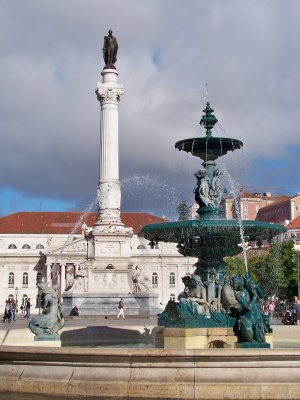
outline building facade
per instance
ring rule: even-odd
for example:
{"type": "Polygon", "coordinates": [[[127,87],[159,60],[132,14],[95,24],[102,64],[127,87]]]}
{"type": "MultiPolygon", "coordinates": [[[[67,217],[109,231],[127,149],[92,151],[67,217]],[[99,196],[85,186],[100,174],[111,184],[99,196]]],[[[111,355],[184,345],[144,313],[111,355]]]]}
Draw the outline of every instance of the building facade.
{"type": "MultiPolygon", "coordinates": [[[[13,214],[0,218],[0,288],[0,309],[3,313],[5,301],[9,298],[13,298],[17,301],[19,308],[30,297],[32,306],[32,313],[39,313],[39,303],[37,283],[43,280],[48,282],[59,294],[63,302],[62,294],[73,286],[78,269],[88,258],[88,246],[84,231],[93,227],[97,217],[96,213],[87,213],[83,219],[80,213],[61,212],[57,213],[37,212],[25,212],[13,214]]],[[[177,252],[176,243],[160,243],[152,249],[146,240],[138,236],[138,233],[145,224],[162,222],[166,220],[144,213],[122,213],[122,220],[126,226],[131,226],[134,232],[130,241],[130,257],[129,268],[132,272],[138,267],[143,275],[149,291],[158,295],[158,302],[162,309],[170,299],[177,299],[178,294],[183,290],[184,286],[181,279],[186,273],[192,273],[194,269],[193,265],[198,260],[191,258],[185,258],[177,252]]],[[[110,270],[114,268],[115,257],[105,255],[105,269],[110,270]]],[[[134,281],[132,278],[129,283],[130,290],[134,293],[134,281]]]]}

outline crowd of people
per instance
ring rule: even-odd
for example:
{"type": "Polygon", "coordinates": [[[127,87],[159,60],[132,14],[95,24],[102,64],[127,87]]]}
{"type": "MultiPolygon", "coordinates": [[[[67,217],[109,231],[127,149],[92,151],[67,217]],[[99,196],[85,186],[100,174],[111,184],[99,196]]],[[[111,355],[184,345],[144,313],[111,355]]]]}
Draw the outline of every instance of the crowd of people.
{"type": "MultiPolygon", "coordinates": [[[[15,322],[16,318],[16,315],[19,311],[17,302],[13,299],[10,299],[6,300],[4,309],[3,322],[15,322]]],[[[20,308],[22,316],[28,320],[30,319],[30,309],[31,307],[30,298],[26,301],[25,305],[22,304],[20,308]]]]}
{"type": "Polygon", "coordinates": [[[293,300],[289,309],[287,310],[286,311],[284,316],[283,317],[281,322],[285,325],[296,325],[300,326],[300,300],[295,296],[293,300]]]}

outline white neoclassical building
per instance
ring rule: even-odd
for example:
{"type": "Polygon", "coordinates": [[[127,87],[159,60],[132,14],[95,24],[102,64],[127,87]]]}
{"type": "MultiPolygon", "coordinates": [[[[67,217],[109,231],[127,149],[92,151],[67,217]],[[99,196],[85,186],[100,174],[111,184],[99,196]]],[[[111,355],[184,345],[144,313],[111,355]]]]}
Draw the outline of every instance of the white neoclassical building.
{"type": "MultiPolygon", "coordinates": [[[[3,313],[6,298],[13,298],[17,300],[19,308],[30,297],[32,306],[32,313],[39,313],[37,282],[46,279],[60,295],[73,286],[78,267],[88,260],[88,245],[81,226],[73,230],[82,214],[74,212],[18,212],[0,218],[0,309],[3,313]]],[[[133,234],[129,241],[128,267],[130,280],[128,284],[130,292],[135,293],[135,285],[132,272],[138,267],[141,271],[150,292],[158,295],[158,303],[162,307],[171,299],[177,298],[184,286],[181,279],[186,273],[194,270],[193,265],[197,259],[185,258],[177,252],[176,244],[160,242],[153,250],[147,241],[137,235],[140,230],[145,224],[163,222],[164,218],[160,218],[144,213],[121,213],[122,219],[125,225],[133,228],[133,234]]],[[[114,255],[109,256],[110,246],[108,242],[107,247],[108,254],[103,254],[103,265],[100,270],[111,272],[114,268],[115,259],[114,255]]],[[[94,225],[97,218],[96,213],[88,213],[81,222],[85,229],[94,225]]]]}

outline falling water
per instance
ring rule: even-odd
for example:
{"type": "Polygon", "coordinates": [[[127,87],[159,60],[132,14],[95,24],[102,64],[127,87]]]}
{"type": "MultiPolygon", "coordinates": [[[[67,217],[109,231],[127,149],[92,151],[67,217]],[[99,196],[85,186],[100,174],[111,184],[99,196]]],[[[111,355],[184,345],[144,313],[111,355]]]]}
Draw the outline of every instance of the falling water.
{"type": "Polygon", "coordinates": [[[158,176],[142,175],[136,174],[130,177],[124,178],[121,180],[122,192],[122,198],[129,203],[140,203],[139,207],[141,208],[141,202],[145,207],[153,209],[155,204],[159,203],[159,207],[169,214],[173,215],[174,218],[177,213],[177,205],[181,202],[178,200],[180,197],[178,191],[175,187],[171,186],[158,176]]]}
{"type": "Polygon", "coordinates": [[[238,195],[239,191],[238,185],[234,180],[224,165],[222,167],[222,171],[223,175],[227,178],[230,188],[230,192],[233,196],[234,204],[235,211],[237,216],[239,226],[241,241],[242,242],[243,256],[246,272],[247,275],[248,273],[248,267],[246,249],[246,245],[244,231],[243,221],[241,217],[241,211],[239,205],[238,195]]]}
{"type": "Polygon", "coordinates": [[[194,139],[192,143],[191,154],[194,155],[194,145],[195,141],[194,139]]]}
{"type": "Polygon", "coordinates": [[[54,272],[58,265],[57,263],[59,259],[64,251],[67,245],[73,240],[73,236],[79,227],[81,227],[88,213],[90,213],[95,205],[96,205],[98,200],[98,196],[96,196],[90,203],[86,208],[84,212],[80,215],[79,219],[76,221],[72,230],[69,234],[60,251],[54,262],[51,270],[48,276],[47,277],[47,281],[51,276],[52,272],[54,272]]]}

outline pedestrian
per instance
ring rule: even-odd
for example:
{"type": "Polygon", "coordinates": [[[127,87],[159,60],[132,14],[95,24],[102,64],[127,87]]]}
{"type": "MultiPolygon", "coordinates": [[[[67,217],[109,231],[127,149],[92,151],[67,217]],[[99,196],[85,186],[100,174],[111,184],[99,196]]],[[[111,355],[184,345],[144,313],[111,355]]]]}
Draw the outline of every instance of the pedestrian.
{"type": "Polygon", "coordinates": [[[273,319],[274,309],[275,308],[273,303],[271,302],[269,305],[269,317],[271,321],[273,319]]]}
{"type": "Polygon", "coordinates": [[[15,322],[15,316],[16,308],[16,304],[14,300],[15,299],[11,299],[9,305],[10,303],[10,318],[11,322],[15,322]]]}
{"type": "Polygon", "coordinates": [[[4,311],[3,322],[5,322],[7,318],[8,322],[10,322],[10,309],[9,302],[7,299],[6,302],[4,311]]]}
{"type": "Polygon", "coordinates": [[[31,305],[30,300],[31,300],[29,297],[26,303],[26,316],[25,316],[28,321],[30,318],[30,309],[31,305]]]}
{"type": "Polygon", "coordinates": [[[299,298],[296,302],[296,304],[294,306],[296,311],[296,315],[297,325],[300,326],[300,301],[299,298]]]}
{"type": "Polygon", "coordinates": [[[119,311],[117,315],[117,318],[118,320],[121,315],[123,319],[125,319],[124,312],[124,302],[122,297],[119,302],[118,307],[119,311]]]}
{"type": "Polygon", "coordinates": [[[270,303],[266,302],[263,307],[263,311],[264,315],[268,316],[269,314],[269,304],[270,303]]]}

